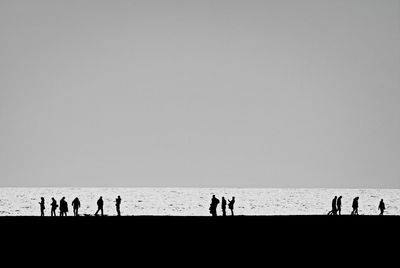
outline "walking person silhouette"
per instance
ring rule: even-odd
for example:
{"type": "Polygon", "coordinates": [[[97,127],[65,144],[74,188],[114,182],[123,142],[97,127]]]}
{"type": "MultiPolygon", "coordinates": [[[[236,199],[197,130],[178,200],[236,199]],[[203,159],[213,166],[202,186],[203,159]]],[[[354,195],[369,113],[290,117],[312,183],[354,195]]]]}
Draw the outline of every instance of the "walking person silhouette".
{"type": "Polygon", "coordinates": [[[120,196],[118,196],[118,197],[115,202],[116,202],[116,206],[117,216],[121,216],[120,208],[121,202],[122,200],[120,196]]]}
{"type": "Polygon", "coordinates": [[[79,216],[79,215],[78,211],[81,205],[80,201],[77,196],[73,201],[72,204],[74,215],[75,216],[79,216]]]}
{"type": "Polygon", "coordinates": [[[45,202],[44,197],[41,197],[41,202],[39,202],[40,206],[41,215],[42,217],[46,215],[44,215],[45,207],[45,202]]]}
{"type": "Polygon", "coordinates": [[[332,210],[328,212],[328,215],[337,215],[337,196],[335,196],[332,201],[332,210]]]}
{"type": "Polygon", "coordinates": [[[58,205],[55,199],[53,198],[55,197],[52,197],[51,210],[51,214],[52,218],[54,216],[56,216],[56,210],[58,206],[58,205]]]}
{"type": "Polygon", "coordinates": [[[341,199],[342,201],[342,196],[340,196],[337,200],[337,209],[338,215],[341,215],[341,208],[342,204],[341,199]]]}
{"type": "Polygon", "coordinates": [[[385,208],[385,204],[383,200],[382,198],[379,204],[378,209],[380,210],[380,214],[378,215],[383,215],[384,213],[385,208]]]}
{"type": "Polygon", "coordinates": [[[216,195],[213,195],[211,201],[210,207],[209,210],[212,216],[215,217],[217,216],[217,206],[220,201],[214,196],[216,195]]]}
{"type": "Polygon", "coordinates": [[[353,200],[352,206],[353,210],[351,213],[351,215],[359,215],[358,212],[358,208],[359,204],[358,203],[359,197],[355,197],[353,200]]]}
{"type": "Polygon", "coordinates": [[[226,207],[227,203],[224,197],[222,197],[221,205],[222,211],[222,215],[225,216],[226,216],[226,207]]]}
{"type": "Polygon", "coordinates": [[[101,211],[101,216],[105,215],[103,213],[103,207],[104,203],[101,195],[99,199],[97,202],[98,209],[95,214],[95,216],[97,216],[99,211],[101,211]]]}
{"type": "Polygon", "coordinates": [[[229,204],[228,203],[228,208],[229,208],[231,212],[231,216],[234,216],[234,210],[235,198],[233,195],[232,200],[228,200],[229,204]]]}

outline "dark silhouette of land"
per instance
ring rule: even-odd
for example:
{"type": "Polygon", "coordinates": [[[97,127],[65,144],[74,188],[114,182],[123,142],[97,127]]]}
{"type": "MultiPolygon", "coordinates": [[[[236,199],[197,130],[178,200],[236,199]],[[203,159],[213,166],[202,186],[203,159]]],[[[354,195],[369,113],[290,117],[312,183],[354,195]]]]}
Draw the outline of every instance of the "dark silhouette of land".
{"type": "MultiPolygon", "coordinates": [[[[107,258],[116,261],[136,263],[141,260],[150,263],[157,261],[170,264],[205,264],[211,262],[223,264],[244,263],[250,266],[262,261],[278,260],[285,263],[289,261],[306,264],[319,263],[318,258],[327,258],[340,247],[341,256],[357,254],[357,264],[376,254],[379,260],[380,248],[388,260],[392,257],[390,250],[398,249],[390,245],[400,239],[400,216],[367,216],[361,215],[356,217],[348,215],[337,217],[319,215],[317,216],[251,216],[217,217],[125,216],[118,217],[112,216],[96,217],[92,216],[70,217],[0,217],[1,242],[3,255],[14,252],[31,262],[46,248],[46,257],[58,260],[60,253],[66,251],[79,252],[79,257],[85,259],[92,265],[96,262],[104,263],[107,258]],[[219,250],[210,253],[210,248],[219,250]],[[64,240],[59,240],[61,234],[64,240]],[[102,256],[97,259],[92,256],[102,256]]],[[[77,262],[72,257],[66,260],[77,262]]]]}

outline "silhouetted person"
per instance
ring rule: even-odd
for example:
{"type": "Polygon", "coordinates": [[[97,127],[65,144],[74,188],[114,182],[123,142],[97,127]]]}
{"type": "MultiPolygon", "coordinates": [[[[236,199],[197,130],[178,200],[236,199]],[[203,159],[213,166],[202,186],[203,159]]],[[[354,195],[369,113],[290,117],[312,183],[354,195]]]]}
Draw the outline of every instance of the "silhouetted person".
{"type": "Polygon", "coordinates": [[[121,216],[120,208],[121,202],[122,200],[120,196],[118,196],[118,197],[115,202],[116,202],[116,206],[117,216],[121,216]]]}
{"type": "Polygon", "coordinates": [[[217,216],[217,206],[220,201],[214,196],[216,195],[213,195],[211,200],[210,209],[209,209],[212,216],[215,217],[217,216]]]}
{"type": "Polygon", "coordinates": [[[75,216],[79,216],[79,213],[78,212],[81,205],[80,201],[77,196],[73,201],[72,204],[74,215],[75,216]]]}
{"type": "Polygon", "coordinates": [[[68,208],[68,204],[65,200],[65,197],[63,197],[60,201],[60,216],[67,216],[68,208]]]}
{"type": "Polygon", "coordinates": [[[227,203],[224,197],[222,197],[221,205],[222,211],[222,215],[225,216],[226,216],[226,207],[227,203]]]}
{"type": "Polygon", "coordinates": [[[341,208],[342,204],[341,199],[342,201],[342,196],[340,196],[337,200],[337,209],[338,215],[341,215],[341,208]]]}
{"type": "Polygon", "coordinates": [[[332,210],[328,212],[328,215],[337,215],[337,196],[335,196],[332,201],[332,210]]]}
{"type": "Polygon", "coordinates": [[[39,202],[40,206],[41,215],[42,217],[46,215],[44,215],[45,207],[45,201],[43,197],[41,197],[41,202],[39,202]]]}
{"type": "Polygon", "coordinates": [[[234,216],[234,211],[235,197],[232,197],[232,200],[228,200],[229,204],[228,203],[228,208],[229,208],[231,212],[231,216],[234,216]]]}
{"type": "Polygon", "coordinates": [[[101,211],[101,216],[105,215],[103,213],[103,207],[104,203],[102,198],[101,196],[97,202],[98,209],[95,214],[95,216],[97,216],[99,211],[101,211]]]}
{"type": "Polygon", "coordinates": [[[56,210],[58,206],[58,205],[55,199],[52,197],[51,210],[51,216],[56,216],[56,210]]]}
{"type": "Polygon", "coordinates": [[[355,197],[353,200],[352,206],[353,210],[351,213],[351,215],[358,215],[358,203],[359,197],[355,197]]]}
{"type": "Polygon", "coordinates": [[[383,215],[384,214],[385,206],[383,199],[382,198],[379,204],[378,209],[380,210],[380,214],[378,215],[383,215]]]}

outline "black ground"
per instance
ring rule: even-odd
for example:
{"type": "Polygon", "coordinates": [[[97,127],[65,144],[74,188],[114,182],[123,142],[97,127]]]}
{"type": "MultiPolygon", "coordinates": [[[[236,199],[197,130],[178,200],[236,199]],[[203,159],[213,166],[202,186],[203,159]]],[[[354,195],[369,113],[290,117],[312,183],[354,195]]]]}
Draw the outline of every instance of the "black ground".
{"type": "Polygon", "coordinates": [[[216,258],[222,263],[265,261],[278,258],[281,262],[311,262],[322,256],[327,261],[336,261],[343,256],[352,256],[356,259],[363,260],[395,257],[399,249],[400,227],[400,216],[242,216],[213,218],[209,217],[178,217],[156,216],[110,217],[82,217],[0,217],[2,257],[21,256],[22,260],[64,261],[74,259],[100,261],[130,261],[134,263],[145,260],[149,264],[156,262],[168,262],[178,264],[182,259],[190,258],[193,265],[198,262],[213,263],[212,259],[216,258]]]}

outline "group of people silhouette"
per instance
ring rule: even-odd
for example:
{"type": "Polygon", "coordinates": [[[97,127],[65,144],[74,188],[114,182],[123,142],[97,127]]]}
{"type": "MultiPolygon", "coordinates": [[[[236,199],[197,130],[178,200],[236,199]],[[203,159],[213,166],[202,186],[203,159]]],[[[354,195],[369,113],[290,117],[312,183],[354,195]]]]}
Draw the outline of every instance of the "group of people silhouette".
{"type": "MultiPolygon", "coordinates": [[[[213,195],[211,200],[210,209],[209,207],[210,214],[214,217],[218,216],[217,215],[217,207],[220,202],[218,198],[215,197],[215,195],[213,195]]],[[[231,212],[231,216],[234,216],[234,209],[235,197],[231,197],[233,198],[230,200],[228,200],[228,207],[231,212]]],[[[226,216],[226,208],[227,202],[223,196],[221,202],[222,216],[226,216]]]]}
{"type": "MultiPolygon", "coordinates": [[[[341,215],[342,201],[342,196],[336,197],[338,196],[335,196],[332,201],[332,207],[331,211],[328,212],[328,215],[341,215]]],[[[358,200],[359,202],[359,197],[355,197],[353,200],[352,205],[352,210],[351,215],[359,215],[358,210],[359,205],[358,200]]],[[[380,214],[378,215],[383,215],[386,208],[383,199],[381,199],[379,204],[378,206],[378,210],[380,210],[380,214]]]]}
{"type": "MultiPolygon", "coordinates": [[[[56,210],[59,206],[59,217],[67,216],[68,210],[68,204],[64,196],[60,201],[58,205],[56,200],[52,196],[51,209],[51,215],[52,217],[56,216],[56,210]]],[[[332,209],[328,213],[328,215],[341,215],[342,205],[342,196],[335,196],[332,201],[332,209]]],[[[230,200],[226,201],[225,197],[222,197],[221,204],[222,216],[226,216],[226,210],[227,204],[232,216],[234,216],[234,212],[235,196],[230,200]]],[[[211,199],[211,203],[209,209],[210,214],[214,217],[217,217],[217,208],[220,200],[213,195],[211,199]]],[[[73,210],[74,216],[79,216],[79,210],[81,206],[81,202],[77,196],[71,203],[73,210]]],[[[94,215],[98,216],[99,212],[104,217],[104,201],[101,195],[97,202],[97,210],[94,215]]],[[[352,204],[352,209],[351,215],[359,215],[358,211],[359,203],[359,197],[354,197],[352,204]]],[[[122,200],[120,196],[118,196],[115,201],[117,216],[121,216],[120,208],[122,200]]],[[[45,200],[42,196],[40,203],[39,201],[41,216],[45,216],[45,200]]],[[[377,209],[381,211],[379,215],[383,215],[386,208],[383,199],[381,199],[377,209]]]]}
{"type": "MultiPolygon", "coordinates": [[[[68,204],[64,197],[59,201],[59,205],[58,205],[56,200],[52,196],[52,201],[50,205],[51,207],[51,215],[52,217],[56,216],[56,211],[59,206],[59,214],[60,217],[67,216],[68,210],[68,204]]],[[[74,216],[79,216],[79,210],[81,206],[81,202],[77,196],[72,202],[71,204],[73,209],[74,216]]],[[[101,195],[97,202],[97,210],[94,216],[98,216],[99,212],[101,213],[101,216],[104,216],[104,202],[102,197],[101,195]]],[[[122,200],[120,196],[119,195],[115,201],[116,205],[117,216],[121,216],[121,213],[120,208],[122,200]]],[[[41,201],[39,202],[41,214],[41,216],[45,216],[45,201],[44,197],[41,197],[41,201]]]]}

